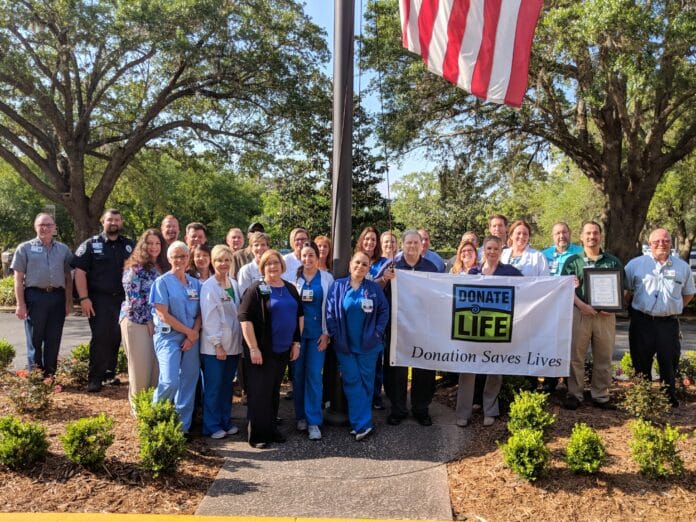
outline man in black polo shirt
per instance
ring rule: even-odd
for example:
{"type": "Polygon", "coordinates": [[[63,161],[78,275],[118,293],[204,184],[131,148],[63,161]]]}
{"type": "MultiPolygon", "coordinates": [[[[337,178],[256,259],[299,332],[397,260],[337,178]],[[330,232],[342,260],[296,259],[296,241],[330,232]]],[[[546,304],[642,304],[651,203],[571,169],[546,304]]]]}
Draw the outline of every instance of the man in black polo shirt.
{"type": "Polygon", "coordinates": [[[121,334],[118,322],[120,307],[125,295],[121,281],[124,263],[133,251],[134,242],[120,234],[122,230],[122,217],[117,209],[109,209],[102,215],[103,232],[88,239],[79,246],[71,264],[75,269],[75,285],[83,314],[88,317],[92,336],[90,343],[90,355],[87,392],[97,392],[101,390],[103,383],[121,384],[115,376],[118,351],[121,341],[121,334]]]}
{"type": "MultiPolygon", "coordinates": [[[[416,230],[407,230],[402,237],[402,249],[403,255],[395,260],[393,266],[391,261],[385,264],[378,274],[376,280],[385,290],[386,296],[391,308],[391,286],[390,282],[395,276],[394,269],[430,272],[438,272],[437,267],[421,255],[422,245],[422,238],[416,230]]],[[[386,421],[392,425],[398,425],[409,414],[406,406],[408,378],[408,367],[400,367],[388,365],[390,349],[390,323],[386,328],[384,361],[386,366],[385,377],[385,389],[391,404],[391,412],[386,421]]],[[[432,426],[432,421],[428,410],[435,391],[435,371],[413,368],[411,383],[411,407],[414,418],[423,426],[432,426]]]]}

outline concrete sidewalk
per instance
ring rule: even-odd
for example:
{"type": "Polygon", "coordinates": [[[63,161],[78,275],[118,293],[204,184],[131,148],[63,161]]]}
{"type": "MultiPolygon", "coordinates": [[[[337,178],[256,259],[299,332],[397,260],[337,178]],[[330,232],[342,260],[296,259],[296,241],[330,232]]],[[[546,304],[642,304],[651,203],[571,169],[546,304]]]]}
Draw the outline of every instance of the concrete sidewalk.
{"type": "MultiPolygon", "coordinates": [[[[423,428],[410,417],[397,427],[386,425],[386,412],[375,412],[376,433],[362,442],[356,442],[345,427],[324,427],[322,441],[309,441],[304,433],[296,432],[291,401],[281,400],[282,432],[288,436],[288,442],[263,450],[252,449],[241,435],[210,443],[226,457],[226,462],[198,509],[198,515],[215,515],[258,516],[452,520],[447,477],[446,463],[456,457],[472,432],[456,426],[454,411],[435,402],[430,409],[435,425],[423,428]]],[[[239,408],[234,412],[241,429],[245,413],[244,408],[239,408]]]]}

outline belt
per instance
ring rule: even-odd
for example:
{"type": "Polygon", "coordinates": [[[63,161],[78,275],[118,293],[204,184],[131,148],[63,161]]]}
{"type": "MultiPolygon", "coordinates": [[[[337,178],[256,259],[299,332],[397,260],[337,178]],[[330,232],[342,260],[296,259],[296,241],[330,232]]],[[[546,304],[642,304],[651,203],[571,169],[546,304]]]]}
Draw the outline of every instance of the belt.
{"type": "Polygon", "coordinates": [[[45,293],[51,293],[55,291],[64,291],[64,287],[55,287],[49,286],[45,288],[35,287],[31,286],[33,287],[29,287],[26,289],[36,290],[45,293]]]}
{"type": "Polygon", "coordinates": [[[639,316],[648,320],[655,321],[672,321],[677,319],[678,317],[677,315],[661,316],[655,316],[647,314],[641,311],[634,308],[633,312],[639,316]]]}

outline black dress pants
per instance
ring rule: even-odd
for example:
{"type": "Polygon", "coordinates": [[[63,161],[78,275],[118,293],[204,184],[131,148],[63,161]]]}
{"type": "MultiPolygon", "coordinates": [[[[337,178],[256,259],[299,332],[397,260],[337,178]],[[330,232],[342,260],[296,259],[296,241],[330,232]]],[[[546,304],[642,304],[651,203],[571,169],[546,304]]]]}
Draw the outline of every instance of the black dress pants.
{"type": "Polygon", "coordinates": [[[121,304],[124,299],[123,295],[101,294],[95,293],[90,295],[95,315],[89,318],[89,323],[92,336],[90,343],[89,382],[101,382],[115,375],[118,351],[121,343],[121,332],[118,320],[121,304]]]}
{"type": "Polygon", "coordinates": [[[263,353],[263,361],[261,365],[252,364],[248,352],[245,352],[244,364],[247,387],[247,418],[249,422],[248,431],[248,440],[250,444],[273,442],[273,435],[277,430],[275,422],[278,414],[280,395],[280,388],[285,371],[288,364],[290,351],[281,353],[263,353]]]}

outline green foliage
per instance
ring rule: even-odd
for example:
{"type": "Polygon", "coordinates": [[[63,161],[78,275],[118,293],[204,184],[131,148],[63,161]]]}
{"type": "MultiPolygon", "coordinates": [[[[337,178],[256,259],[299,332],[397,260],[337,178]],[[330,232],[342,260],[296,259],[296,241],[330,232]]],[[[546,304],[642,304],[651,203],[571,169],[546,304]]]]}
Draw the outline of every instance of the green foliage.
{"type": "Polygon", "coordinates": [[[113,429],[114,421],[102,412],[99,416],[79,419],[66,425],[66,431],[60,438],[67,458],[72,462],[91,468],[96,468],[104,462],[106,451],[114,440],[113,429]]]}
{"type": "Polygon", "coordinates": [[[623,398],[619,404],[620,408],[632,416],[644,420],[660,424],[664,423],[671,411],[671,407],[668,398],[662,389],[654,385],[642,376],[637,376],[632,379],[632,385],[627,389],[623,398]]]}
{"type": "Polygon", "coordinates": [[[186,441],[182,430],[182,426],[173,404],[169,401],[160,401],[156,403],[148,402],[147,398],[152,396],[152,390],[144,390],[137,395],[135,403],[136,414],[138,418],[138,431],[141,463],[144,468],[152,472],[155,477],[163,473],[173,473],[176,469],[186,450],[186,441]]]}
{"type": "Polygon", "coordinates": [[[116,374],[124,374],[128,373],[128,362],[124,347],[120,345],[117,357],[116,374]]]}
{"type": "Polygon", "coordinates": [[[633,459],[639,465],[641,473],[651,478],[660,478],[672,475],[680,475],[683,470],[683,462],[679,454],[677,443],[686,438],[686,434],[681,434],[678,429],[672,427],[668,424],[662,429],[653,425],[649,422],[642,420],[632,422],[631,428],[633,435],[630,446],[633,459]]]}
{"type": "Polygon", "coordinates": [[[69,357],[60,359],[57,370],[57,376],[60,381],[65,383],[78,385],[86,383],[88,379],[89,359],[89,341],[76,345],[72,350],[69,357]]]}
{"type": "Polygon", "coordinates": [[[575,473],[585,473],[592,474],[597,472],[603,464],[606,458],[606,451],[601,439],[595,430],[591,428],[584,423],[580,423],[574,425],[566,451],[566,462],[571,470],[575,473]]]}
{"type": "Polygon", "coordinates": [[[689,379],[693,383],[696,379],[696,352],[692,351],[688,351],[681,354],[678,371],[680,376],[684,379],[689,379]]]}
{"type": "Polygon", "coordinates": [[[49,447],[45,429],[36,423],[22,422],[19,418],[12,416],[0,417],[0,463],[14,469],[28,467],[39,460],[43,459],[47,453],[49,447]]]}
{"type": "Polygon", "coordinates": [[[3,338],[0,341],[0,372],[3,372],[8,369],[13,362],[16,352],[14,347],[7,339],[3,338]]]}
{"type": "Polygon", "coordinates": [[[623,374],[629,378],[633,378],[635,375],[635,369],[634,369],[630,352],[625,352],[620,361],[620,367],[623,374]]]}
{"type": "Polygon", "coordinates": [[[555,422],[556,416],[548,412],[548,394],[528,391],[520,391],[516,396],[510,406],[508,426],[508,430],[513,434],[524,429],[536,430],[547,434],[555,422]]]}
{"type": "Polygon", "coordinates": [[[507,413],[511,404],[519,392],[523,390],[532,391],[533,386],[525,376],[512,376],[503,376],[503,382],[499,396],[499,401],[501,412],[507,413]]]}
{"type": "Polygon", "coordinates": [[[42,370],[36,368],[30,371],[24,370],[18,370],[14,373],[9,373],[1,377],[2,381],[3,387],[7,396],[14,405],[18,412],[27,413],[35,413],[47,410],[51,404],[52,394],[54,390],[52,378],[45,378],[42,370]]]}
{"type": "Polygon", "coordinates": [[[550,452],[544,442],[544,437],[541,431],[524,428],[518,430],[511,435],[506,443],[500,446],[502,450],[504,463],[520,476],[530,481],[533,481],[545,474],[548,468],[550,457],[550,452]]]}
{"type": "Polygon", "coordinates": [[[11,276],[0,279],[0,306],[16,306],[16,300],[14,290],[14,276],[11,276]]]}

